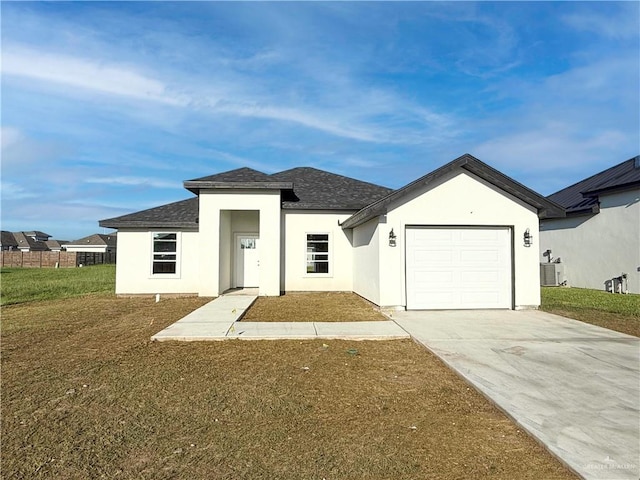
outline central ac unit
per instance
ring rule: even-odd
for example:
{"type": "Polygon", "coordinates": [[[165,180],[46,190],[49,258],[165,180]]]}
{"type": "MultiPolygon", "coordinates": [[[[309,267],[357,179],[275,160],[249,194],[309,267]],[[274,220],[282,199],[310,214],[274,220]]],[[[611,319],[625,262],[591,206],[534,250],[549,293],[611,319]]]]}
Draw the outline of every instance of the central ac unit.
{"type": "Polygon", "coordinates": [[[540,282],[541,286],[557,286],[563,284],[565,280],[564,275],[564,265],[560,263],[540,263],[540,282]]]}

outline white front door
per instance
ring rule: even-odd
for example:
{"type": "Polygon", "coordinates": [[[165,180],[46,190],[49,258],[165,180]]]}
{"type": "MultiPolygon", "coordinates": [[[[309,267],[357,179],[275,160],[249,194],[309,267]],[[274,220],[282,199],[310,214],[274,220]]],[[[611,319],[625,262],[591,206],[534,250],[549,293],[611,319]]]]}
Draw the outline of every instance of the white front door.
{"type": "Polygon", "coordinates": [[[236,239],[235,272],[235,287],[259,287],[259,238],[257,234],[237,234],[236,239]]]}

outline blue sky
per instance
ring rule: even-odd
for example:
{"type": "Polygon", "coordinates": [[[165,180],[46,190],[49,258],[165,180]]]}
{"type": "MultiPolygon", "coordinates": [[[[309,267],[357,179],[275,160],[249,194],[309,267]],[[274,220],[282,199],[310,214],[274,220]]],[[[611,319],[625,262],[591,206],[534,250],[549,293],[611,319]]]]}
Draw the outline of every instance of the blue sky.
{"type": "Polygon", "coordinates": [[[638,2],[446,2],[374,3],[354,2],[246,3],[210,2],[2,2],[2,230],[42,230],[59,239],[73,240],[100,231],[97,221],[190,197],[181,181],[246,166],[270,173],[298,166],[310,166],[396,188],[468,152],[545,196],[640,153],[640,14],[638,2]]]}

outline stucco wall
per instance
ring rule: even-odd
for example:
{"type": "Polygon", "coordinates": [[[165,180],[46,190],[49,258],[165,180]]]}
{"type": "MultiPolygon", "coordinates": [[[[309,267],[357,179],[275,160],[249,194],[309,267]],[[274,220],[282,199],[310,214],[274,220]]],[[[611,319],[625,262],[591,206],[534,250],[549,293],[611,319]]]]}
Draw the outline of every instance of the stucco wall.
{"type": "Polygon", "coordinates": [[[351,232],[342,230],[338,223],[349,217],[350,213],[334,214],[320,212],[283,210],[282,215],[282,229],[284,233],[284,267],[284,291],[353,291],[352,269],[353,260],[351,242],[351,232]],[[307,274],[306,233],[329,233],[330,249],[330,271],[329,275],[307,274]]]}
{"type": "Polygon", "coordinates": [[[379,218],[377,217],[353,229],[353,291],[358,294],[376,304],[380,306],[380,273],[379,262],[380,240],[379,235],[380,231],[379,218]]]}
{"type": "Polygon", "coordinates": [[[640,189],[600,196],[600,212],[597,214],[542,221],[539,248],[539,262],[547,261],[541,254],[550,248],[554,258],[561,258],[567,282],[571,286],[604,290],[605,282],[624,273],[628,274],[629,292],[640,294],[640,209],[640,189]]]}
{"type": "Polygon", "coordinates": [[[467,172],[461,170],[452,172],[428,190],[423,189],[414,193],[403,201],[389,207],[385,224],[380,224],[380,306],[406,306],[405,259],[405,229],[407,225],[435,225],[468,226],[479,225],[512,227],[514,242],[513,249],[515,308],[527,308],[539,306],[540,300],[538,246],[538,219],[536,209],[467,172]],[[523,235],[527,228],[533,236],[533,247],[523,246],[523,235]],[[388,235],[392,227],[397,237],[397,247],[388,246],[388,235]]]}
{"type": "Polygon", "coordinates": [[[118,234],[118,255],[116,269],[116,294],[153,294],[160,293],[183,294],[197,294],[199,290],[199,237],[197,231],[180,229],[160,229],[151,231],[138,229],[119,229],[118,234]],[[152,275],[152,238],[153,232],[179,232],[178,249],[178,273],[174,276],[152,275]]]}
{"type": "Polygon", "coordinates": [[[259,295],[276,296],[280,294],[280,192],[276,190],[212,190],[200,192],[199,228],[200,232],[200,280],[198,293],[203,296],[218,296],[229,286],[226,263],[229,259],[226,254],[232,247],[229,241],[231,229],[243,221],[233,211],[250,211],[259,212],[260,257],[260,276],[259,295]],[[222,261],[223,269],[219,268],[222,261]],[[229,210],[233,213],[223,213],[229,210]]]}

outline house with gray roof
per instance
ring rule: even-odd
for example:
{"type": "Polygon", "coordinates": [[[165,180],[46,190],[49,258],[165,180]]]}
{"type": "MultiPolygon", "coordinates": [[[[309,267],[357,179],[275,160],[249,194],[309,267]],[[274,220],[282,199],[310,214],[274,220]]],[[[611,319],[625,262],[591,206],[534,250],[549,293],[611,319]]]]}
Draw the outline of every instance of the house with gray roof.
{"type": "Polygon", "coordinates": [[[636,156],[591,176],[550,195],[548,199],[566,208],[566,218],[547,218],[541,222],[539,247],[542,262],[552,264],[541,266],[554,273],[554,277],[546,280],[551,284],[565,283],[571,286],[621,292],[640,293],[640,156],[636,156]]]}
{"type": "Polygon", "coordinates": [[[24,252],[35,251],[48,251],[49,249],[46,242],[52,236],[39,231],[32,231],[26,232],[22,231],[20,232],[13,232],[13,235],[17,243],[17,249],[24,252]]]}
{"type": "Polygon", "coordinates": [[[12,232],[2,230],[0,233],[0,250],[5,251],[9,251],[18,250],[18,243],[14,236],[12,232]]]}
{"type": "Polygon", "coordinates": [[[65,240],[60,240],[50,239],[44,242],[48,249],[49,250],[55,252],[59,252],[65,250],[64,246],[69,242],[65,240]]]}
{"type": "Polygon", "coordinates": [[[80,239],[65,243],[64,247],[66,251],[73,252],[88,252],[99,253],[116,252],[117,246],[117,233],[111,233],[109,234],[93,234],[80,239]]]}
{"type": "Polygon", "coordinates": [[[565,209],[470,155],[466,154],[397,190],[313,168],[302,167],[271,174],[243,168],[185,181],[183,186],[195,196],[188,199],[101,221],[100,226],[117,229],[118,246],[116,294],[190,294],[214,297],[234,288],[257,288],[259,295],[274,296],[293,291],[351,291],[382,307],[408,309],[477,308],[536,308],[540,302],[538,248],[533,243],[539,232],[539,220],[563,216],[565,209]]]}

